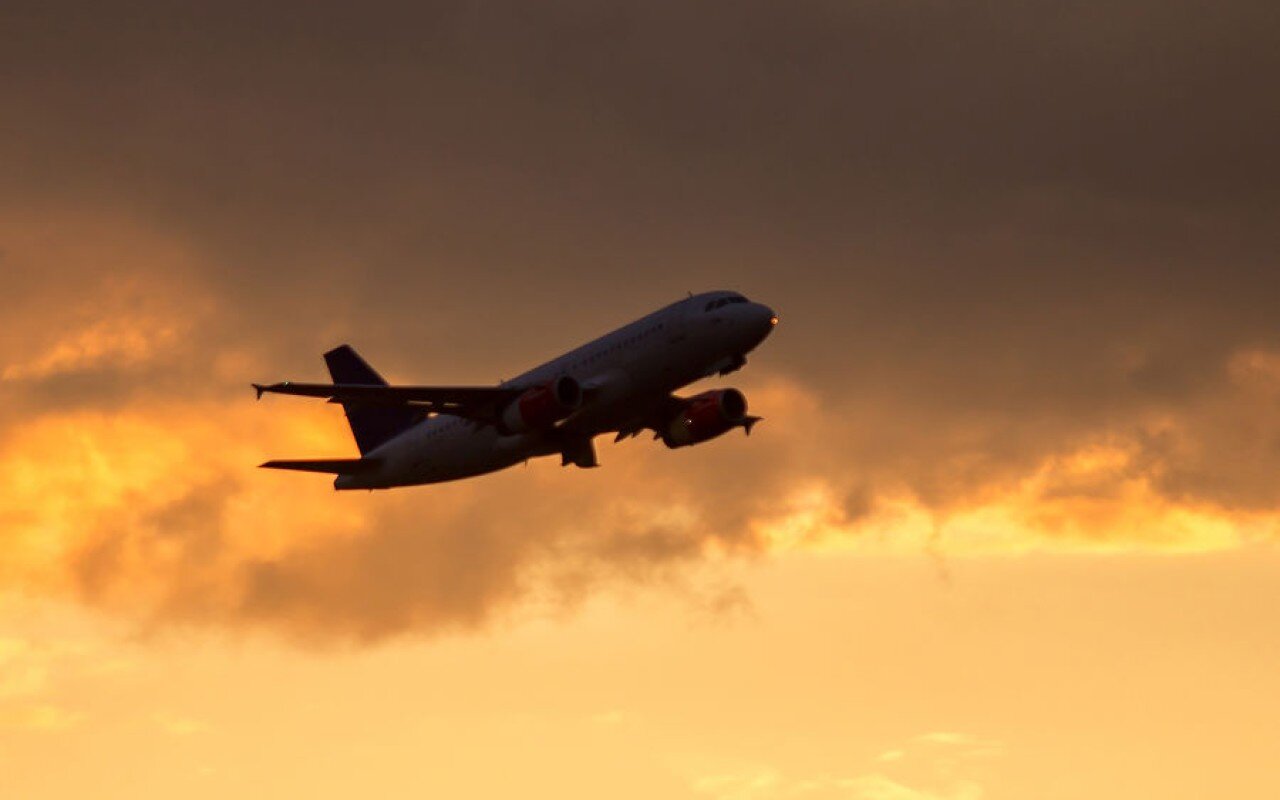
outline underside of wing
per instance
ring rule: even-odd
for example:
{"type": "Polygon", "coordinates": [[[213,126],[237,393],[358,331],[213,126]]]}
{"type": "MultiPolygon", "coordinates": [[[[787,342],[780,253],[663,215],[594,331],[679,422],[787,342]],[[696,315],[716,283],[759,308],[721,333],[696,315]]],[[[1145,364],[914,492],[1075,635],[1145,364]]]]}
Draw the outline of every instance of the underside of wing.
{"type": "Polygon", "coordinates": [[[614,441],[618,442],[624,439],[636,436],[646,430],[659,433],[667,422],[674,416],[687,401],[673,393],[656,397],[619,425],[614,441]]]}

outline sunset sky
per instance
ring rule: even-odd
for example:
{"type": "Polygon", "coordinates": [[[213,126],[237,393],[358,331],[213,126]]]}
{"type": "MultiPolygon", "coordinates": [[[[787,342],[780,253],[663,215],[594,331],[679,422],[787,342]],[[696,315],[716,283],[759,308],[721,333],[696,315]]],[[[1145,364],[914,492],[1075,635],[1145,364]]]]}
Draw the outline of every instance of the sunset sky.
{"type": "Polygon", "coordinates": [[[1280,13],[1272,0],[677,2],[4,3],[0,23],[0,798],[455,797],[928,800],[1280,798],[1280,103],[1280,13]],[[695,290],[735,289],[778,310],[782,323],[741,372],[705,385],[739,387],[764,421],[755,432],[673,452],[647,438],[599,444],[600,470],[562,469],[554,458],[467,482],[374,493],[335,493],[326,477],[256,470],[263,459],[355,456],[342,411],[320,401],[252,395],[250,381],[327,380],[320,353],[348,341],[394,382],[484,385],[515,374],[695,290]]]}

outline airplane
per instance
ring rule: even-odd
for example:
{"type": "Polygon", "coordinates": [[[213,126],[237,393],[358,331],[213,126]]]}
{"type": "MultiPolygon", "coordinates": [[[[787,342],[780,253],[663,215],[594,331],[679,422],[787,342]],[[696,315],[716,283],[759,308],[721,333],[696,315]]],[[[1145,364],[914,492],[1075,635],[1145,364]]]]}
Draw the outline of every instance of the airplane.
{"type": "Polygon", "coordinates": [[[684,398],[674,392],[702,378],[732,373],[746,364],[746,356],[772,332],[779,319],[772,309],[732,291],[714,291],[688,296],[497,386],[391,386],[352,348],[345,344],[323,354],[333,384],[298,383],[251,384],[260,400],[264,392],[320,398],[342,405],[361,457],[357,458],[266,461],[260,467],[333,474],[335,490],[380,489],[445,482],[491,473],[538,457],[561,454],[561,466],[598,467],[593,438],[613,432],[616,443],[650,429],[669,449],[704,443],[740,426],[748,436],[760,417],[748,415],[745,395],[733,388],[714,389],[684,398]]]}

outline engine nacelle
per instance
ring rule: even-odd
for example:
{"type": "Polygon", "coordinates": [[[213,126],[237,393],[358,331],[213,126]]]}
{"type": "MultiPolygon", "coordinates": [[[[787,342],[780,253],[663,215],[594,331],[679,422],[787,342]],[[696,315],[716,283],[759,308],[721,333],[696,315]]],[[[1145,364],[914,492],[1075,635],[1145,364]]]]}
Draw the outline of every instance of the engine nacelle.
{"type": "Polygon", "coordinates": [[[574,378],[565,375],[546,384],[528,389],[508,405],[503,411],[501,419],[504,430],[510,433],[516,433],[549,428],[556,422],[567,417],[582,405],[582,388],[574,378]]]}
{"type": "Polygon", "coordinates": [[[742,426],[749,432],[751,427],[759,418],[747,416],[747,406],[745,396],[735,388],[708,391],[690,398],[662,432],[663,441],[668,447],[673,448],[700,443],[719,436],[736,427],[742,426]]]}

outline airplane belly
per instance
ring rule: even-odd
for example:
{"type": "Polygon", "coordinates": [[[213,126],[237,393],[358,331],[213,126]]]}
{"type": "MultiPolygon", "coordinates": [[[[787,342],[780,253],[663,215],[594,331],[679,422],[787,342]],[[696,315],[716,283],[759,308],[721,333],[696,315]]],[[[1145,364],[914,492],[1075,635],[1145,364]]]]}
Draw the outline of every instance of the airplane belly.
{"type": "Polygon", "coordinates": [[[414,461],[412,483],[440,483],[480,475],[500,470],[530,458],[530,437],[526,435],[510,436],[501,435],[493,426],[474,426],[465,423],[453,435],[428,442],[414,461]]]}

